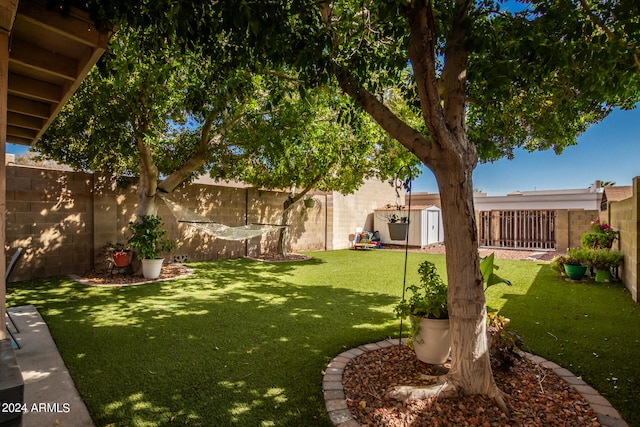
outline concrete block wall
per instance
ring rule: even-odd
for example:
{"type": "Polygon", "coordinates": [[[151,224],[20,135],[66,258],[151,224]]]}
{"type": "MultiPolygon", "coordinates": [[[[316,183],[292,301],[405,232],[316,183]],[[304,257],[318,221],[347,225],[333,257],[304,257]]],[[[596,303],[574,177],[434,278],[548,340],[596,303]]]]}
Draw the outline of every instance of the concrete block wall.
{"type": "Polygon", "coordinates": [[[640,251],[639,247],[640,237],[640,218],[639,214],[640,206],[640,177],[633,178],[633,196],[628,199],[616,202],[610,202],[606,211],[602,213],[601,219],[607,221],[612,227],[620,232],[620,236],[617,242],[614,243],[614,249],[620,250],[624,255],[624,262],[621,270],[622,281],[629,290],[634,301],[640,302],[640,297],[638,289],[638,282],[640,278],[640,251]]]}
{"type": "MultiPolygon", "coordinates": [[[[367,181],[354,193],[349,195],[331,194],[329,218],[333,219],[329,227],[329,238],[330,242],[328,250],[349,248],[355,236],[355,230],[360,227],[364,230],[374,231],[374,210],[387,205],[396,203],[396,193],[394,189],[388,182],[374,181],[367,181]]],[[[405,203],[405,195],[401,191],[398,203],[402,205],[405,203]]]]}
{"type": "Polygon", "coordinates": [[[13,281],[54,276],[91,270],[93,262],[93,214],[94,210],[92,197],[93,177],[89,174],[25,167],[6,166],[7,185],[6,200],[6,240],[7,260],[19,246],[25,251],[9,280],[13,281]]]}
{"type": "Polygon", "coordinates": [[[574,247],[581,247],[581,238],[582,234],[591,230],[591,221],[595,220],[598,216],[598,211],[594,210],[583,210],[579,209],[573,210],[563,210],[556,210],[556,251],[565,251],[569,248],[574,247]]]}
{"type": "MultiPolygon", "coordinates": [[[[253,188],[238,188],[197,184],[189,184],[181,187],[168,196],[179,205],[192,212],[209,220],[230,226],[239,226],[252,223],[265,224],[281,224],[283,205],[288,193],[261,190],[253,188]]],[[[171,252],[170,257],[185,257],[189,261],[197,261],[246,256],[254,256],[270,251],[276,251],[278,232],[274,231],[259,237],[243,241],[232,241],[215,238],[184,223],[180,223],[163,201],[158,201],[158,215],[162,217],[168,237],[176,240],[178,246],[171,252]]],[[[100,211],[96,210],[96,215],[101,218],[95,221],[105,226],[96,229],[95,238],[96,253],[108,242],[126,242],[130,235],[128,228],[130,222],[136,219],[137,196],[135,186],[125,190],[116,188],[113,184],[102,186],[95,196],[96,204],[100,206],[100,211]]],[[[287,239],[289,252],[323,250],[325,245],[324,236],[325,214],[321,202],[311,209],[304,208],[302,203],[298,203],[291,211],[287,239]]],[[[102,262],[98,256],[95,262],[102,262]]]]}

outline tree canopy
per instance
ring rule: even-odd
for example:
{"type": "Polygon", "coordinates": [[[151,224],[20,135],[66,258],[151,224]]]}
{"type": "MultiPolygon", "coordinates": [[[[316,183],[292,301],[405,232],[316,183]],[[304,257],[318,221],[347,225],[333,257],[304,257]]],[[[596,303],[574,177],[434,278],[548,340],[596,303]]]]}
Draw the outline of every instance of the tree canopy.
{"type": "Polygon", "coordinates": [[[211,61],[202,47],[184,51],[172,38],[156,45],[153,29],[125,27],[118,32],[100,63],[89,75],[76,95],[64,109],[36,147],[45,155],[81,170],[104,171],[140,177],[139,213],[153,213],[154,205],[148,196],[154,195],[157,188],[169,192],[199,174],[208,173],[219,179],[238,179],[250,184],[273,189],[297,188],[306,192],[314,188],[349,193],[357,189],[367,177],[390,178],[400,166],[418,163],[397,142],[387,136],[345,96],[325,87],[307,88],[294,71],[269,69],[269,62],[262,66],[229,68],[224,60],[211,61]]]}

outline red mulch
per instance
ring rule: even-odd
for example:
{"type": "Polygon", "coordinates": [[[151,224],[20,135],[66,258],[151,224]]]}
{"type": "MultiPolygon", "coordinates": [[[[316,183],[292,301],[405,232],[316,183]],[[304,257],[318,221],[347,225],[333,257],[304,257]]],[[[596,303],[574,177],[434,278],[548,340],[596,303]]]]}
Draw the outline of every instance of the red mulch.
{"type": "Polygon", "coordinates": [[[511,415],[507,416],[487,398],[482,396],[471,396],[454,399],[423,399],[404,404],[388,396],[388,390],[397,385],[428,385],[427,381],[420,378],[421,374],[438,375],[433,366],[419,361],[412,350],[405,346],[395,346],[370,352],[351,360],[343,374],[343,386],[349,408],[354,417],[363,426],[409,426],[413,427],[450,426],[600,426],[595,413],[575,390],[550,370],[539,366],[524,358],[517,359],[512,367],[505,371],[494,367],[494,375],[499,388],[505,393],[507,402],[511,410],[511,415]]]}
{"type": "Polygon", "coordinates": [[[148,283],[187,275],[189,271],[184,265],[173,263],[163,265],[160,276],[156,279],[146,279],[140,274],[135,274],[106,270],[92,272],[80,278],[83,282],[98,286],[106,286],[111,285],[118,286],[122,286],[134,284],[148,283]]]}
{"type": "Polygon", "coordinates": [[[271,262],[288,262],[305,261],[311,258],[308,256],[297,254],[293,254],[281,255],[274,253],[264,253],[266,254],[261,254],[252,258],[256,259],[271,262]]]}

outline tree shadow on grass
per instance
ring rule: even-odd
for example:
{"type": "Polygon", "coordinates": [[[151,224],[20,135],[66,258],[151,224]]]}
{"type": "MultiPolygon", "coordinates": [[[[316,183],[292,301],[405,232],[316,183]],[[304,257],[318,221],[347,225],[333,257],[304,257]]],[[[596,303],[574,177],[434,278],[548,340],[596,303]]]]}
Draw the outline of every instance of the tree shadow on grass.
{"type": "Polygon", "coordinates": [[[337,286],[326,276],[325,283],[308,285],[290,280],[295,274],[295,265],[257,263],[240,260],[195,264],[196,274],[185,279],[142,286],[117,288],[91,288],[64,280],[43,281],[27,288],[23,285],[12,290],[12,305],[33,303],[41,310],[71,374],[97,425],[191,425],[200,426],[223,425],[329,425],[321,390],[322,372],[329,360],[344,349],[385,338],[395,332],[397,321],[388,306],[397,302],[393,296],[360,292],[337,286]]]}
{"type": "Polygon", "coordinates": [[[512,320],[510,329],[519,333],[525,342],[526,350],[556,362],[584,380],[608,399],[630,425],[640,425],[640,402],[631,396],[640,396],[640,366],[636,362],[637,352],[640,345],[640,307],[632,301],[628,292],[621,283],[597,283],[591,280],[580,282],[566,281],[546,264],[542,264],[527,289],[515,290],[507,289],[502,297],[507,301],[499,312],[512,320]]]}

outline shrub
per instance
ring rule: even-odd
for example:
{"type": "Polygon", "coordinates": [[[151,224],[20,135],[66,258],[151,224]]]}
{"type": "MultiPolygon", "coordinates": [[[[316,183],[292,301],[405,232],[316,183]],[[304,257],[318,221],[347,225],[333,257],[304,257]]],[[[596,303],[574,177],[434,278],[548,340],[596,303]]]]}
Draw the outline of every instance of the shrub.
{"type": "Polygon", "coordinates": [[[571,265],[583,265],[585,266],[590,265],[591,252],[587,249],[577,248],[570,248],[567,250],[567,254],[564,258],[564,264],[571,265]]]}
{"type": "Polygon", "coordinates": [[[595,249],[590,252],[589,266],[599,270],[608,270],[621,264],[624,258],[623,254],[617,251],[606,249],[595,249]]]}
{"type": "Polygon", "coordinates": [[[581,238],[581,244],[584,249],[596,249],[611,248],[615,239],[619,237],[619,232],[614,230],[610,225],[597,219],[591,222],[592,231],[583,234],[581,238]]]}
{"type": "Polygon", "coordinates": [[[432,319],[444,319],[448,318],[447,294],[447,286],[440,277],[436,270],[435,264],[429,261],[425,261],[419,265],[420,285],[412,285],[406,288],[413,294],[408,301],[404,298],[398,305],[395,310],[399,317],[413,316],[424,317],[432,319]]]}

